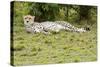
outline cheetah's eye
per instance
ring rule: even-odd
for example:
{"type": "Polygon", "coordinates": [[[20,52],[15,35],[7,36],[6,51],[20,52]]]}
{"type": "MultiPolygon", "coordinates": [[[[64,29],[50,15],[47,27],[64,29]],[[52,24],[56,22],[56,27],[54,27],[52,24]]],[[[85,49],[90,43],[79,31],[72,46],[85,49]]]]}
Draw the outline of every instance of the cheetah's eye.
{"type": "Polygon", "coordinates": [[[30,17],[29,19],[31,19],[30,17]]]}
{"type": "Polygon", "coordinates": [[[27,19],[26,17],[25,19],[27,19]]]}

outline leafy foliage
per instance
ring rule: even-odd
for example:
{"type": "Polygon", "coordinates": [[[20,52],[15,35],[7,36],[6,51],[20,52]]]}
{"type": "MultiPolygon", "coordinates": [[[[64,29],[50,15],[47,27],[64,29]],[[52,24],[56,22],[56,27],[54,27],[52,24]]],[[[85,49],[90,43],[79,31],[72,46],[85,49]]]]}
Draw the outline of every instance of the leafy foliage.
{"type": "MultiPolygon", "coordinates": [[[[35,21],[53,21],[60,20],[72,22],[76,22],[78,23],[82,21],[80,20],[87,20],[91,21],[91,20],[95,23],[94,21],[96,21],[97,17],[96,18],[97,14],[97,10],[96,6],[89,6],[75,5],[58,4],[52,3],[39,3],[25,2],[14,2],[14,17],[18,17],[19,19],[20,20],[21,20],[23,16],[28,14],[33,15],[35,15],[36,16],[35,21]]],[[[94,24],[90,22],[89,22],[87,23],[94,24]]],[[[15,19],[16,21],[16,18],[15,19]]],[[[85,25],[85,22],[84,23],[85,25]]]]}

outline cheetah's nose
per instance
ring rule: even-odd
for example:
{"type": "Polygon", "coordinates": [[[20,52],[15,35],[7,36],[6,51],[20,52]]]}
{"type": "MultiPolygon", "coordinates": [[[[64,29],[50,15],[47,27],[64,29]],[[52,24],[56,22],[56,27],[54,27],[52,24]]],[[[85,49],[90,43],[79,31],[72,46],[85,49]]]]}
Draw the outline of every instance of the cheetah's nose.
{"type": "Polygon", "coordinates": [[[27,23],[29,22],[28,20],[27,23]]]}

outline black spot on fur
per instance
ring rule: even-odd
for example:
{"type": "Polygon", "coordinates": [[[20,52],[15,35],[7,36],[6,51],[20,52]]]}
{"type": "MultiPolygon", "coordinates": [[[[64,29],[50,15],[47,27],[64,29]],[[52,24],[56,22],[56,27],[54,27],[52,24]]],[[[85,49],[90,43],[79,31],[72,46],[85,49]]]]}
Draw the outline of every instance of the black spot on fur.
{"type": "Polygon", "coordinates": [[[90,31],[90,28],[88,27],[84,28],[88,31],[90,31]]]}

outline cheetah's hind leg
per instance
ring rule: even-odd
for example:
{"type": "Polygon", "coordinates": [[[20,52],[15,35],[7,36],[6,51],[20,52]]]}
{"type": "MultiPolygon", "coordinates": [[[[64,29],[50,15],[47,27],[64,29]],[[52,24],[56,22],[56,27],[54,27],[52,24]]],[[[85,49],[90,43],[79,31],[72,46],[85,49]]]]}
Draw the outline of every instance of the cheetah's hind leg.
{"type": "Polygon", "coordinates": [[[46,35],[51,33],[49,32],[42,31],[44,32],[41,33],[47,34],[46,35]]]}
{"type": "Polygon", "coordinates": [[[48,34],[52,34],[48,31],[46,30],[42,30],[44,31],[42,31],[40,32],[47,35],[48,34]]]}

